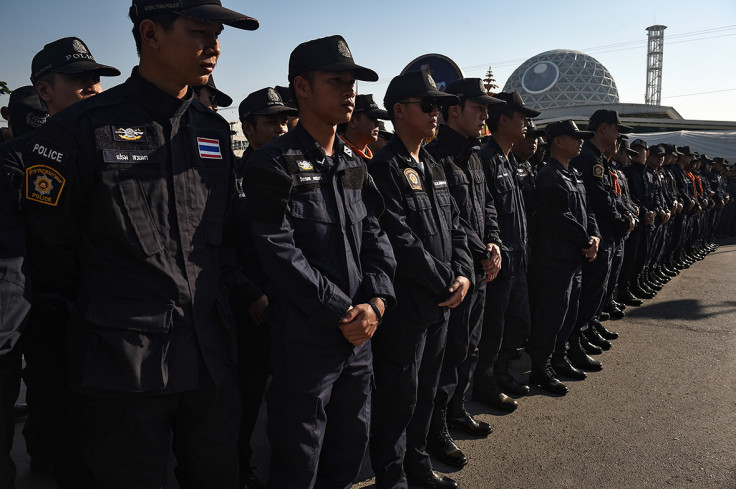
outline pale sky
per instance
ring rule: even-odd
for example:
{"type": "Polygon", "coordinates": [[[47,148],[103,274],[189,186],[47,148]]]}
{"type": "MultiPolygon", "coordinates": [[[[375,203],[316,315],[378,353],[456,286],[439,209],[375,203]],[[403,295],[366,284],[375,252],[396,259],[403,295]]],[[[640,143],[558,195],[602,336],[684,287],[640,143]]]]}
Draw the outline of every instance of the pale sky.
{"type": "MultiPolygon", "coordinates": [[[[407,1],[339,2],[319,0],[298,2],[245,2],[241,0],[223,0],[224,5],[259,19],[261,28],[253,32],[227,28],[221,37],[222,54],[214,74],[218,87],[235,99],[232,109],[221,109],[221,114],[230,121],[237,121],[237,104],[249,93],[269,85],[286,85],[289,54],[299,42],[339,33],[345,37],[357,63],[374,69],[382,79],[375,83],[359,83],[359,93],[373,93],[380,105],[389,81],[413,59],[423,54],[438,53],[452,58],[468,77],[483,77],[491,64],[498,85],[502,87],[513,71],[528,58],[552,49],[575,49],[594,57],[610,71],[618,86],[621,102],[643,103],[646,86],[647,25],[666,24],[663,61],[662,104],[673,106],[687,119],[735,120],[736,96],[736,3],[732,0],[705,0],[697,2],[676,0],[593,2],[490,1],[407,1]]],[[[103,78],[103,86],[108,88],[124,81],[137,61],[128,13],[130,0],[0,0],[0,41],[0,80],[6,81],[11,89],[30,83],[30,59],[48,42],[71,35],[83,38],[98,62],[115,66],[124,74],[115,78],[103,78]]],[[[7,96],[0,96],[0,105],[7,105],[7,96]]]]}

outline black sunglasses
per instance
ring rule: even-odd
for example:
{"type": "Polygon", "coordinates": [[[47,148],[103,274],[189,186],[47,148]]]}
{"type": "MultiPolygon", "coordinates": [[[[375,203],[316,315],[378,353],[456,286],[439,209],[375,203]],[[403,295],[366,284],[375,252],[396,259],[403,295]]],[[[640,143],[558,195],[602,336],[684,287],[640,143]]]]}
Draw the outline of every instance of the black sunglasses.
{"type": "Polygon", "coordinates": [[[430,98],[426,98],[419,101],[404,101],[399,103],[406,104],[420,104],[420,109],[425,113],[430,113],[435,110],[439,110],[440,104],[435,100],[430,98]]]}

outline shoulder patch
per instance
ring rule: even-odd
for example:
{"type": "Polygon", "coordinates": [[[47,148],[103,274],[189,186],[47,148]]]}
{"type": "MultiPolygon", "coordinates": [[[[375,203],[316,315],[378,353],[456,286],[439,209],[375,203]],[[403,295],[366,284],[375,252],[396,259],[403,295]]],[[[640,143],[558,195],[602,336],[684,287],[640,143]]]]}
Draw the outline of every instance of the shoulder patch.
{"type": "Polygon", "coordinates": [[[65,184],[65,178],[56,170],[45,165],[35,165],[26,169],[26,199],[53,206],[57,206],[59,198],[65,184]]]}
{"type": "Polygon", "coordinates": [[[416,170],[408,168],[404,170],[404,175],[408,182],[411,189],[416,190],[422,190],[422,186],[421,181],[418,174],[416,170]]]}
{"type": "Polygon", "coordinates": [[[593,176],[597,178],[602,179],[604,175],[605,171],[605,169],[603,165],[599,163],[593,166],[593,176]]]}

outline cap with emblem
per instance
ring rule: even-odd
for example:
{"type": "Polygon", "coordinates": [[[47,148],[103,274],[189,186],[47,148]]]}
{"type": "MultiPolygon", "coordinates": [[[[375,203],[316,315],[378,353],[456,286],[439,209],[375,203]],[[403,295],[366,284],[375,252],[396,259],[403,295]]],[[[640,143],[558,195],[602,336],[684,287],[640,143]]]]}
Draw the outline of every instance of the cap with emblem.
{"type": "Polygon", "coordinates": [[[715,164],[723,165],[727,165],[728,163],[728,161],[723,157],[715,157],[713,160],[715,164]]]}
{"type": "Polygon", "coordinates": [[[489,105],[496,105],[501,106],[507,104],[502,100],[488,95],[481,79],[479,78],[462,78],[452,82],[447,88],[445,92],[452,94],[457,95],[461,101],[469,100],[489,105]]]}
{"type": "Polygon", "coordinates": [[[536,138],[547,135],[545,129],[537,128],[535,124],[532,120],[529,120],[526,127],[525,138],[536,138]]]}
{"type": "Polygon", "coordinates": [[[409,72],[395,77],[391,80],[384,97],[384,106],[387,108],[391,107],[396,103],[411,97],[430,98],[435,100],[441,105],[456,105],[460,103],[460,99],[455,95],[439,91],[431,75],[426,70],[409,72]]]}
{"type": "Polygon", "coordinates": [[[255,19],[224,7],[219,0],[133,0],[129,13],[130,17],[133,21],[144,19],[153,14],[169,12],[179,14],[194,19],[221,23],[236,28],[246,30],[257,30],[260,23],[255,19]]]}
{"type": "Polygon", "coordinates": [[[590,116],[588,127],[591,128],[596,128],[604,123],[613,124],[618,125],[619,132],[624,133],[633,131],[633,127],[622,125],[618,112],[614,110],[606,109],[599,109],[590,116]]]}
{"type": "Polygon", "coordinates": [[[638,151],[631,149],[628,139],[629,138],[623,138],[621,139],[620,140],[620,144],[622,149],[631,156],[634,156],[638,154],[638,151]]]}
{"type": "Polygon", "coordinates": [[[703,155],[700,155],[700,159],[701,163],[706,164],[710,164],[714,162],[714,160],[709,157],[705,154],[701,154],[703,155]]]}
{"type": "Polygon", "coordinates": [[[289,61],[289,71],[288,78],[291,83],[295,77],[314,70],[333,72],[339,72],[352,71],[358,80],[369,81],[378,81],[378,75],[374,71],[356,64],[353,59],[350,49],[342,36],[334,35],[301,43],[292,51],[289,61]]]}
{"type": "Polygon", "coordinates": [[[594,133],[589,131],[581,131],[573,120],[564,120],[555,122],[554,122],[546,127],[546,138],[548,143],[551,143],[553,139],[560,136],[567,135],[581,139],[588,139],[593,137],[594,133]]]}
{"type": "Polygon", "coordinates": [[[387,111],[379,107],[375,101],[372,94],[362,94],[356,96],[354,114],[362,114],[379,119],[389,119],[387,111]]]}
{"type": "MultiPolygon", "coordinates": [[[[525,117],[535,117],[540,116],[541,112],[525,105],[521,96],[517,91],[512,92],[501,92],[494,95],[494,98],[504,101],[506,105],[505,109],[513,108],[514,111],[522,113],[525,117]]],[[[504,107],[499,106],[497,107],[490,107],[495,110],[504,110],[504,107]]]]}
{"type": "Polygon", "coordinates": [[[34,84],[39,78],[48,73],[54,72],[66,74],[73,74],[93,72],[101,76],[120,76],[120,71],[113,67],[97,63],[85,43],[76,37],[66,37],[47,44],[34,56],[31,66],[31,80],[34,84]]]}
{"type": "Polygon", "coordinates": [[[650,148],[649,149],[649,156],[652,157],[664,156],[665,154],[665,148],[660,144],[661,145],[656,145],[650,148]]]}
{"type": "Polygon", "coordinates": [[[680,155],[680,154],[677,150],[675,145],[671,143],[663,143],[662,146],[664,147],[666,155],[671,155],[677,157],[681,156],[680,155]]]}
{"type": "Polygon", "coordinates": [[[12,127],[13,137],[17,137],[32,131],[44,124],[48,116],[47,109],[43,101],[41,100],[33,86],[23,86],[13,91],[10,95],[8,104],[9,120],[9,125],[12,127]]]}
{"type": "Polygon", "coordinates": [[[254,92],[248,95],[239,105],[239,119],[244,122],[246,118],[252,115],[271,115],[276,114],[297,115],[298,111],[285,105],[277,91],[273,88],[267,87],[254,92]]]}
{"type": "Polygon", "coordinates": [[[690,157],[694,157],[695,153],[692,152],[690,147],[688,146],[679,146],[681,147],[677,147],[677,151],[682,155],[683,155],[690,157]]]}
{"type": "Polygon", "coordinates": [[[275,86],[274,88],[280,96],[284,105],[291,108],[297,109],[296,104],[290,91],[288,87],[282,86],[275,86]]]}
{"type": "Polygon", "coordinates": [[[640,147],[646,150],[650,149],[649,148],[648,145],[644,140],[640,139],[635,139],[635,140],[631,142],[630,146],[632,147],[630,148],[640,147]]]}
{"type": "MultiPolygon", "coordinates": [[[[221,107],[229,107],[233,102],[232,98],[223,92],[216,88],[214,78],[211,74],[208,81],[203,87],[208,87],[211,94],[212,104],[221,107]]],[[[201,87],[194,87],[193,86],[194,90],[198,90],[201,87]]]]}

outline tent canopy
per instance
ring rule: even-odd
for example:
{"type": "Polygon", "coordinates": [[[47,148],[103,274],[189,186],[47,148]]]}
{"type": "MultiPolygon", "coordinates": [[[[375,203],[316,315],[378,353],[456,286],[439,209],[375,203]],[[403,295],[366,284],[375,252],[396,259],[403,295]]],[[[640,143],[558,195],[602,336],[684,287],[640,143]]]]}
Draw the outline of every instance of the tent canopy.
{"type": "Polygon", "coordinates": [[[720,156],[725,158],[730,162],[736,161],[736,131],[690,131],[685,130],[680,131],[649,133],[641,133],[629,134],[630,141],[634,139],[640,138],[647,142],[650,147],[662,143],[673,143],[677,146],[690,146],[691,150],[706,155],[711,158],[720,156]]]}

